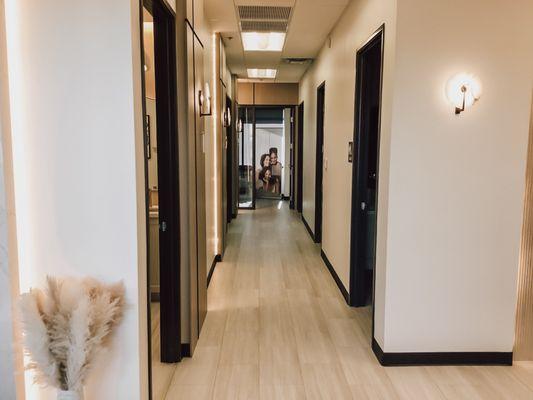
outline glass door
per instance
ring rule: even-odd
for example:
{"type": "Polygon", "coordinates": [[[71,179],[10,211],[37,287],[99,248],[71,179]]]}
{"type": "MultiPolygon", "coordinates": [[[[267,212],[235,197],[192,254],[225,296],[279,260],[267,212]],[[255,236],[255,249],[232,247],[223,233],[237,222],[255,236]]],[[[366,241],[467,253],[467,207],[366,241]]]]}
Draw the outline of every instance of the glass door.
{"type": "Polygon", "coordinates": [[[239,161],[238,165],[239,181],[239,208],[244,209],[255,209],[254,175],[255,155],[255,140],[254,107],[238,107],[238,141],[239,161]]]}

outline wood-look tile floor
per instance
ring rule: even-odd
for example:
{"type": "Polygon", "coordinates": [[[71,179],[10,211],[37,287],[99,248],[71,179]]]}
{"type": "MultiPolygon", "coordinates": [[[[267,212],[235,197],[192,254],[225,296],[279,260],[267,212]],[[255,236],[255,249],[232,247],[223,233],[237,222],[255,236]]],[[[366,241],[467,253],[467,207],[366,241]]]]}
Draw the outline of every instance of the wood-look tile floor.
{"type": "Polygon", "coordinates": [[[229,227],[228,244],[224,260],[217,265],[208,292],[208,313],[194,356],[165,370],[154,370],[154,381],[167,382],[168,373],[173,373],[172,380],[162,388],[167,400],[238,399],[331,399],[478,400],[533,400],[533,363],[517,363],[512,367],[416,367],[384,368],[379,365],[371,350],[371,313],[369,309],[355,309],[347,306],[320,257],[320,248],[312,242],[298,215],[288,209],[286,202],[269,202],[254,211],[241,212],[229,227]]]}

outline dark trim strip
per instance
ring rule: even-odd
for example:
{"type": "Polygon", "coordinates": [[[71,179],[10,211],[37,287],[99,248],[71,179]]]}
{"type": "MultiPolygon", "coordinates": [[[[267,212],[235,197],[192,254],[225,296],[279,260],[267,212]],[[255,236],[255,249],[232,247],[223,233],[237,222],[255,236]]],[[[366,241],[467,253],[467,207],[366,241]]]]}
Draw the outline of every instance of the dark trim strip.
{"type": "Polygon", "coordinates": [[[181,346],[181,353],[182,357],[191,357],[190,343],[182,343],[181,346]]]}
{"type": "Polygon", "coordinates": [[[304,225],[312,239],[314,243],[315,241],[315,239],[314,234],[311,229],[304,216],[302,212],[301,218],[304,225]]]}
{"type": "Polygon", "coordinates": [[[220,254],[216,254],[214,258],[211,265],[207,278],[207,287],[209,287],[210,282],[215,269],[217,263],[222,261],[222,257],[220,254]]]}
{"type": "Polygon", "coordinates": [[[331,263],[322,249],[321,251],[321,257],[337,285],[347,304],[349,305],[349,294],[344,285],[337,274],[331,263]]]}
{"type": "Polygon", "coordinates": [[[193,26],[187,18],[186,17],[185,21],[187,25],[191,28],[193,34],[196,38],[200,44],[202,48],[205,48],[202,41],[201,40],[198,35],[197,35],[193,26]]]}
{"type": "Polygon", "coordinates": [[[436,366],[476,365],[503,365],[508,366],[512,365],[513,356],[513,352],[442,352],[408,353],[385,353],[374,338],[372,341],[372,349],[378,360],[382,366],[436,366]]]}
{"type": "Polygon", "coordinates": [[[150,297],[151,302],[160,302],[160,292],[151,292],[150,297]]]}
{"type": "Polygon", "coordinates": [[[256,104],[250,103],[242,104],[238,103],[239,108],[240,107],[246,107],[265,108],[289,108],[298,106],[298,104],[256,104]]]}

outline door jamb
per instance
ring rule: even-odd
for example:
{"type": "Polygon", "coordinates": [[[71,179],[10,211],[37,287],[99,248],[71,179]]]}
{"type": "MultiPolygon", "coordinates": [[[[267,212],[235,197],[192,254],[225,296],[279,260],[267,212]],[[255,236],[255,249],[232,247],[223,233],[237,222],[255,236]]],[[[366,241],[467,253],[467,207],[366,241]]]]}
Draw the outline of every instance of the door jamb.
{"type": "MultiPolygon", "coordinates": [[[[361,86],[360,82],[362,78],[360,65],[361,61],[361,54],[374,44],[375,40],[381,40],[381,65],[378,122],[377,159],[376,178],[376,220],[378,215],[379,183],[379,170],[381,134],[381,114],[383,103],[383,81],[384,59],[385,27],[384,24],[379,27],[361,47],[357,50],[356,57],[356,80],[354,112],[353,154],[354,160],[352,166],[352,197],[350,249],[350,276],[349,297],[351,306],[358,306],[358,300],[356,296],[357,284],[357,277],[358,269],[356,264],[358,256],[356,248],[357,238],[357,228],[359,221],[359,211],[356,197],[358,184],[357,180],[356,145],[360,129],[360,106],[359,102],[361,86]]],[[[376,259],[374,256],[374,269],[372,287],[372,338],[374,337],[375,315],[375,294],[376,272],[376,259]]],[[[377,228],[374,239],[377,242],[377,228]]]]}
{"type": "MultiPolygon", "coordinates": [[[[174,254],[171,258],[177,265],[172,276],[177,275],[177,279],[172,282],[171,300],[177,300],[177,302],[169,301],[166,308],[171,307],[170,312],[175,315],[173,334],[165,341],[175,343],[170,353],[162,356],[163,362],[173,362],[180,361],[182,357],[181,350],[180,273],[180,239],[179,168],[178,127],[177,115],[175,111],[177,107],[177,56],[175,50],[175,35],[167,31],[166,40],[170,49],[170,64],[168,70],[167,85],[171,88],[165,101],[170,112],[169,129],[174,133],[175,137],[171,138],[173,157],[168,173],[171,174],[175,173],[175,183],[172,189],[172,201],[177,205],[170,225],[174,225],[169,233],[173,235],[171,240],[175,245],[174,254]]],[[[145,6],[154,17],[154,43],[155,45],[155,30],[156,18],[154,14],[154,7],[158,8],[158,12],[165,14],[167,29],[172,31],[176,29],[174,12],[164,0],[139,0],[140,19],[141,71],[143,123],[143,140],[145,152],[144,156],[145,188],[146,240],[146,252],[148,256],[150,239],[149,230],[149,202],[148,179],[148,164],[146,156],[147,136],[147,127],[145,122],[146,108],[145,72],[143,67],[145,63],[143,33],[143,14],[145,6]]],[[[151,302],[149,257],[147,257],[146,271],[147,281],[147,295],[148,363],[148,376],[149,398],[152,399],[152,353],[151,344],[152,340],[151,327],[151,302]]],[[[163,343],[163,334],[161,340],[161,348],[166,347],[163,343]]],[[[162,284],[161,280],[159,289],[162,293],[162,284]]],[[[158,51],[154,45],[154,53],[158,51]]],[[[159,298],[162,303],[165,299],[159,298]]]]}

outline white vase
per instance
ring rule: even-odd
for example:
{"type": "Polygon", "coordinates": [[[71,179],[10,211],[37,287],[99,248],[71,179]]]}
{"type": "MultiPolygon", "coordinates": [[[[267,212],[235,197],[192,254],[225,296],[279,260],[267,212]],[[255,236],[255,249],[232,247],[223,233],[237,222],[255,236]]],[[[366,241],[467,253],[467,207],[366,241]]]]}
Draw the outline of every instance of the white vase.
{"type": "Polygon", "coordinates": [[[58,389],[57,400],[83,400],[83,392],[81,391],[67,391],[59,390],[58,389]]]}

